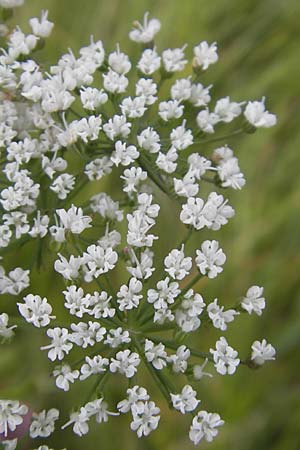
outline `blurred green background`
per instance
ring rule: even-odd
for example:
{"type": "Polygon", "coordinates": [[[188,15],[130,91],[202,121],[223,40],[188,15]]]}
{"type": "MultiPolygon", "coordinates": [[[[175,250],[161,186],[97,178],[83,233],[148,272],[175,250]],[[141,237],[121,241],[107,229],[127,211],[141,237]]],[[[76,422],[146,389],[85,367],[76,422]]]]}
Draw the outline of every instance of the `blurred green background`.
{"type": "MultiPolygon", "coordinates": [[[[234,101],[261,99],[264,94],[267,98],[267,108],[278,115],[278,125],[274,128],[226,141],[239,157],[241,170],[245,173],[247,184],[241,192],[225,191],[236,211],[236,217],[216,235],[208,233],[201,234],[201,241],[208,236],[219,240],[228,258],[224,273],[215,281],[204,286],[201,291],[206,299],[212,300],[217,296],[224,305],[232,305],[253,284],[264,285],[268,308],[261,318],[246,315],[237,319],[226,334],[230,343],[245,355],[254,339],[266,338],[277,348],[277,360],[256,371],[242,367],[234,377],[216,377],[199,382],[199,394],[203,409],[219,412],[226,424],[213,444],[200,443],[200,448],[215,450],[298,450],[300,446],[300,235],[299,231],[300,213],[300,81],[300,0],[160,0],[27,0],[26,5],[17,11],[15,21],[22,26],[30,16],[39,14],[40,8],[49,9],[49,18],[55,22],[55,30],[47,43],[45,64],[51,63],[70,46],[75,51],[88,42],[90,35],[103,40],[107,51],[111,51],[119,41],[122,49],[132,55],[136,47],[127,37],[132,21],[141,18],[146,10],[162,21],[162,29],[157,38],[158,49],[189,44],[189,56],[193,46],[203,40],[218,42],[220,61],[203,74],[203,85],[214,84],[214,98],[230,95],[234,101]]],[[[64,405],[65,416],[82,394],[80,382],[67,393],[58,393],[49,377],[50,365],[45,356],[38,349],[42,342],[39,331],[24,332],[11,346],[1,346],[1,398],[12,396],[22,398],[38,407],[64,405]]],[[[59,432],[51,442],[55,449],[66,448],[70,450],[112,450],[118,448],[126,450],[186,450],[194,448],[187,438],[191,418],[169,411],[161,398],[157,396],[162,415],[159,429],[146,439],[140,440],[129,430],[129,417],[111,419],[108,424],[92,427],[89,435],[83,438],[75,437],[71,430],[59,432]]],[[[163,254],[180,241],[181,227],[176,228],[174,218],[170,213],[171,203],[162,197],[163,208],[161,222],[163,254]]],[[[35,277],[36,290],[51,298],[53,279],[42,274],[35,277]]],[[[210,337],[210,331],[201,330],[202,348],[206,351],[217,335],[210,337]]],[[[111,385],[112,398],[119,399],[120,387],[111,385]]],[[[193,240],[187,245],[190,251],[200,244],[193,240]]],[[[32,444],[24,442],[24,449],[32,448],[32,444]]],[[[205,154],[209,155],[214,146],[209,146],[205,154]]]]}

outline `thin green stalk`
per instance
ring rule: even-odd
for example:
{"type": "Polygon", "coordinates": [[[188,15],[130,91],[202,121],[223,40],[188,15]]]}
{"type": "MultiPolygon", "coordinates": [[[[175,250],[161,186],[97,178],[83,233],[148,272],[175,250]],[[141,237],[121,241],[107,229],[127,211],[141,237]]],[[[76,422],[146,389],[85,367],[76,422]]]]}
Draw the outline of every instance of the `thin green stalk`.
{"type": "Polygon", "coordinates": [[[165,398],[170,408],[171,406],[172,408],[172,403],[171,401],[169,389],[162,374],[159,371],[155,370],[151,363],[148,362],[145,356],[144,351],[137,339],[133,338],[134,342],[134,344],[140,356],[149,372],[153,377],[156,382],[157,385],[162,394],[165,398]]]}
{"type": "Polygon", "coordinates": [[[188,283],[188,285],[183,288],[181,292],[181,296],[185,295],[188,290],[192,288],[203,276],[200,272],[188,283]]]}
{"type": "Polygon", "coordinates": [[[210,139],[194,141],[194,144],[205,144],[212,143],[225,140],[239,135],[245,133],[245,130],[241,129],[239,129],[229,134],[214,138],[210,139]]]}
{"type": "MultiPolygon", "coordinates": [[[[178,349],[178,345],[177,345],[172,341],[162,339],[154,338],[152,336],[148,338],[153,341],[153,342],[157,344],[162,343],[166,347],[171,349],[176,350],[178,349]]],[[[187,346],[190,351],[191,355],[201,358],[211,360],[209,361],[213,361],[213,358],[211,354],[209,353],[199,351],[195,349],[191,348],[187,345],[187,346]]]]}
{"type": "Polygon", "coordinates": [[[90,401],[94,394],[95,393],[99,390],[103,388],[108,378],[108,376],[110,373],[108,369],[104,374],[99,377],[93,385],[91,389],[84,402],[84,404],[85,404],[90,401]]]}

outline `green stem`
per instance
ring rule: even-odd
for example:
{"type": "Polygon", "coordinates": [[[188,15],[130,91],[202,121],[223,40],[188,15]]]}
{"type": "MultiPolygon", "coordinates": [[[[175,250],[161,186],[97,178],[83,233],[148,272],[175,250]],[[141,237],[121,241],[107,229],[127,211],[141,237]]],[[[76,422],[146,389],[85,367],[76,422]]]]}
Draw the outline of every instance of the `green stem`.
{"type": "Polygon", "coordinates": [[[180,295],[182,296],[186,294],[186,292],[194,286],[203,276],[200,272],[188,283],[188,285],[183,288],[180,295]]]}
{"type": "Polygon", "coordinates": [[[110,373],[110,372],[107,368],[107,370],[104,374],[99,377],[93,385],[84,403],[85,404],[90,401],[93,396],[94,393],[103,388],[108,378],[108,376],[110,373]]]}
{"type": "Polygon", "coordinates": [[[172,407],[172,403],[171,401],[169,389],[164,377],[162,375],[159,370],[155,370],[151,363],[148,362],[145,356],[144,351],[137,339],[133,338],[135,346],[140,356],[149,372],[153,377],[158,387],[162,394],[165,398],[170,408],[172,407]]]}
{"type": "Polygon", "coordinates": [[[225,140],[226,139],[237,136],[244,133],[245,131],[242,129],[238,129],[232,133],[218,137],[212,139],[208,139],[204,140],[194,141],[194,144],[203,144],[212,143],[225,140]]]}
{"type": "Polygon", "coordinates": [[[161,190],[163,192],[168,196],[173,199],[173,196],[169,191],[165,185],[165,184],[158,174],[157,175],[151,167],[150,168],[151,163],[141,152],[138,161],[140,165],[147,173],[149,177],[161,190]]]}
{"type": "MultiPolygon", "coordinates": [[[[189,349],[192,356],[198,357],[203,359],[207,359],[211,361],[213,361],[213,358],[211,354],[209,353],[199,351],[195,349],[191,348],[187,345],[188,349],[189,349]]],[[[174,342],[167,340],[165,340],[154,338],[152,336],[148,338],[153,341],[153,342],[157,344],[162,343],[166,347],[177,351],[178,347],[174,342]]]]}

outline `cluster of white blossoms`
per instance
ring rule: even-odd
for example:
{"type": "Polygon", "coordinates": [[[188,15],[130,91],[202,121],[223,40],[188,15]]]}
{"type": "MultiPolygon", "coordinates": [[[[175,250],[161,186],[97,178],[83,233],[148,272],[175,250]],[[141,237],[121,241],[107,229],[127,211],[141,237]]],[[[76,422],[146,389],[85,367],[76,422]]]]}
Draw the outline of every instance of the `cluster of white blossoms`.
{"type": "MultiPolygon", "coordinates": [[[[111,416],[130,413],[132,419],[130,427],[139,437],[146,436],[159,426],[160,408],[151,400],[146,388],[137,384],[136,374],[148,370],[169,405],[181,414],[192,414],[189,436],[193,444],[214,439],[224,422],[218,413],[206,411],[197,395],[197,383],[205,376],[234,374],[241,363],[254,368],[275,357],[275,350],[265,339],[254,342],[248,356],[243,360],[223,335],[219,336],[213,348],[198,349],[206,344],[194,334],[203,324],[223,333],[242,312],[261,315],[265,307],[262,287],[253,285],[236,305],[228,309],[217,299],[209,299],[197,290],[197,282],[204,277],[212,279],[220,275],[227,257],[214,233],[228,223],[236,213],[227,198],[228,189],[243,189],[245,179],[233,150],[226,145],[226,136],[211,136],[228,125],[231,136],[253,132],[260,127],[272,127],[277,117],[266,110],[265,101],[235,102],[229,96],[213,101],[213,86],[201,84],[201,74],[218,61],[217,44],[201,42],[193,48],[193,58],[189,63],[187,45],[161,51],[153,41],[162,24],[146,14],[142,23],[135,22],[129,37],[141,47],[137,62],[133,63],[118,43],[111,51],[105,51],[102,42],[93,39],[75,55],[70,49],[56,64],[46,68],[39,63],[39,55],[53,27],[44,10],[39,18],[30,18],[31,33],[25,34],[19,26],[12,30],[3,22],[1,30],[5,44],[0,57],[0,146],[1,150],[0,245],[3,256],[0,268],[0,295],[17,297],[15,313],[12,317],[0,309],[0,339],[5,342],[17,334],[30,332],[30,326],[38,328],[44,337],[43,353],[53,363],[52,380],[61,391],[69,391],[74,383],[84,383],[81,392],[94,379],[92,392],[60,423],[59,411],[55,408],[37,413],[18,400],[0,400],[0,439],[8,450],[16,448],[18,439],[27,433],[32,438],[47,438],[58,428],[71,427],[79,437],[87,434],[92,423],[106,422],[111,416]],[[186,228],[186,236],[159,261],[156,243],[160,236],[156,224],[160,211],[160,198],[165,195],[180,207],[172,219],[186,228]],[[43,266],[55,281],[50,296],[31,290],[31,272],[43,266]],[[117,405],[111,405],[107,381],[111,378],[123,380],[128,389],[117,405]],[[23,267],[12,267],[14,251],[29,244],[32,260],[23,267]],[[101,190],[101,180],[114,172],[113,197],[101,190]],[[188,240],[197,234],[198,248],[188,252],[188,240]],[[200,229],[209,229],[213,239],[201,241],[200,229]],[[64,305],[68,319],[63,323],[56,302],[64,305]],[[222,142],[208,154],[207,149],[213,142],[222,142]],[[198,193],[213,188],[202,198],[198,193]],[[209,373],[203,370],[207,364],[211,366],[209,373]],[[182,385],[183,376],[187,377],[186,384],[182,385]]],[[[0,0],[3,11],[22,4],[23,0],[0,0]]],[[[48,445],[40,445],[39,450],[48,450],[48,445]]]]}

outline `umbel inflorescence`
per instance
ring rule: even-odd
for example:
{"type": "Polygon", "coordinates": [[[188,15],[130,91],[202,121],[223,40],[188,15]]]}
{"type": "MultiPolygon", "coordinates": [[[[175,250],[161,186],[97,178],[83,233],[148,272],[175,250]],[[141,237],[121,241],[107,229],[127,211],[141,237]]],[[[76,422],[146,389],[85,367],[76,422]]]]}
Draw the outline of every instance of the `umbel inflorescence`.
{"type": "MultiPolygon", "coordinates": [[[[16,297],[16,311],[26,326],[39,328],[44,335],[43,351],[53,363],[52,379],[58,389],[69,391],[74,383],[85,385],[87,379],[94,378],[93,388],[71,412],[69,418],[60,417],[57,407],[37,413],[18,400],[0,400],[0,435],[6,449],[17,448],[17,438],[27,433],[33,438],[47,438],[58,428],[72,427],[78,437],[87,434],[92,421],[100,423],[120,414],[130,414],[130,427],[141,438],[157,428],[160,420],[160,409],[151,399],[149,391],[137,381],[137,374],[147,369],[167,403],[181,414],[192,414],[189,437],[195,445],[202,440],[213,441],[224,422],[218,413],[206,411],[197,394],[197,383],[203,376],[234,374],[240,364],[257,367],[274,358],[275,350],[265,339],[253,343],[250,354],[243,360],[223,335],[229,324],[243,312],[260,316],[265,307],[262,287],[251,286],[234,308],[225,309],[217,299],[210,301],[195,288],[201,277],[216,278],[223,270],[226,256],[214,234],[234,216],[235,211],[221,192],[244,187],[245,179],[233,150],[226,145],[226,136],[211,136],[234,120],[236,124],[230,135],[252,132],[261,127],[272,127],[277,119],[265,109],[265,101],[236,102],[227,97],[212,101],[213,87],[201,84],[202,73],[218,61],[217,44],[203,41],[193,48],[192,61],[187,60],[187,45],[162,51],[153,41],[162,24],[145,14],[143,23],[136,22],[128,37],[139,46],[140,52],[136,61],[131,61],[118,44],[109,52],[105,52],[102,42],[93,39],[75,55],[69,50],[56,64],[42,70],[37,60],[53,26],[44,10],[39,18],[30,19],[31,34],[26,34],[18,27],[12,30],[3,22],[0,29],[5,44],[0,57],[1,104],[0,109],[1,183],[0,206],[1,210],[0,241],[3,257],[0,269],[0,295],[16,297]],[[155,227],[160,210],[160,200],[165,194],[179,207],[180,213],[173,218],[186,226],[186,236],[160,261],[155,253],[157,234],[155,227]],[[56,315],[56,305],[30,288],[31,273],[42,264],[56,280],[58,302],[63,302],[70,318],[65,324],[56,315]],[[4,257],[21,245],[33,248],[33,263],[26,267],[14,267],[4,257]],[[193,334],[204,323],[219,330],[221,335],[213,348],[209,348],[193,334]],[[108,381],[117,374],[126,380],[124,394],[117,404],[111,404],[108,381]],[[211,230],[213,240],[204,240],[190,255],[186,250],[187,241],[204,228],[211,230]],[[99,181],[114,171],[117,184],[113,197],[99,190],[99,181]],[[94,194],[79,203],[75,200],[89,182],[94,194]],[[207,142],[220,142],[210,155],[202,156],[207,142]],[[117,266],[122,268],[119,285],[112,281],[111,274],[117,266]],[[211,192],[203,199],[198,193],[204,185],[212,187],[211,192]]],[[[18,320],[0,310],[0,336],[6,341],[22,331],[18,320]]],[[[9,7],[20,6],[24,1],[0,0],[3,16],[8,17],[9,7]]],[[[48,449],[47,445],[40,445],[39,450],[48,449]]]]}

